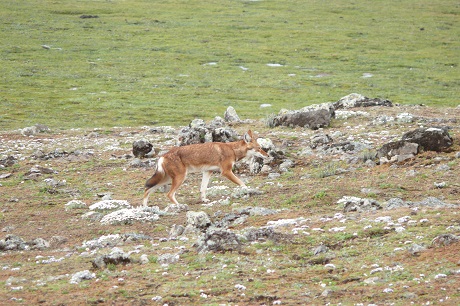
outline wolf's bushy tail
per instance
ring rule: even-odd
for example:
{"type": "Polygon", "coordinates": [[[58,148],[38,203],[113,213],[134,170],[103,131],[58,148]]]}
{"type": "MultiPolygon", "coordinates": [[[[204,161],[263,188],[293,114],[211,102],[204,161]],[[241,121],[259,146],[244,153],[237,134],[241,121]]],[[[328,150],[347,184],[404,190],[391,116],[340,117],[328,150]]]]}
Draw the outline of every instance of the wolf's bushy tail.
{"type": "Polygon", "coordinates": [[[157,169],[153,176],[147,180],[145,184],[145,188],[143,200],[143,206],[147,206],[148,199],[150,192],[154,190],[155,188],[160,186],[164,184],[165,182],[166,173],[165,172],[162,165],[163,161],[161,157],[158,163],[157,168],[157,169]]]}

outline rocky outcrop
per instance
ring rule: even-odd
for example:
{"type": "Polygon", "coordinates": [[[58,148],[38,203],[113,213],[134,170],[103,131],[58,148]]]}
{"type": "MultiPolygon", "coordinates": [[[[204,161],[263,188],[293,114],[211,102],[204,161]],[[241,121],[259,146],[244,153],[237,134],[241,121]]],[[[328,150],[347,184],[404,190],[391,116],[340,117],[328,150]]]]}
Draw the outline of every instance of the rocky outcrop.
{"type": "Polygon", "coordinates": [[[333,116],[333,112],[326,109],[322,109],[312,110],[306,109],[308,110],[287,111],[283,112],[276,116],[272,118],[269,125],[274,126],[279,126],[296,127],[294,126],[309,128],[314,130],[325,127],[329,126],[331,119],[333,116]]]}
{"type": "Polygon", "coordinates": [[[362,107],[383,106],[388,107],[392,107],[393,105],[391,101],[385,99],[375,98],[369,98],[360,94],[354,93],[343,97],[333,104],[335,109],[362,107]]]}
{"type": "Polygon", "coordinates": [[[453,140],[451,136],[450,136],[446,127],[430,127],[426,128],[420,128],[406,133],[402,136],[402,140],[405,141],[415,143],[419,145],[426,151],[435,151],[439,152],[444,150],[448,148],[453,145],[453,140]]]}

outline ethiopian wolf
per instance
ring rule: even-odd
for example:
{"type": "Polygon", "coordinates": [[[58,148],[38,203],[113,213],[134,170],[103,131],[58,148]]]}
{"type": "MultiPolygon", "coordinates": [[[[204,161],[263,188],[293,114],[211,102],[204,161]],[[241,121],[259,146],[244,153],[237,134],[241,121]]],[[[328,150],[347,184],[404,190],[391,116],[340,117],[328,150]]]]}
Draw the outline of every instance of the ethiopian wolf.
{"type": "Polygon", "coordinates": [[[250,129],[240,141],[226,143],[214,142],[195,144],[179,147],[175,147],[159,158],[156,171],[152,177],[146,181],[143,199],[143,205],[147,206],[149,194],[156,188],[171,183],[171,188],[167,195],[171,202],[178,204],[175,195],[177,190],[185,180],[187,173],[198,172],[203,172],[201,187],[201,200],[206,203],[206,191],[212,171],[220,170],[221,174],[233,182],[243,187],[247,186],[231,171],[236,161],[254,156],[265,158],[269,155],[262,149],[250,129]]]}

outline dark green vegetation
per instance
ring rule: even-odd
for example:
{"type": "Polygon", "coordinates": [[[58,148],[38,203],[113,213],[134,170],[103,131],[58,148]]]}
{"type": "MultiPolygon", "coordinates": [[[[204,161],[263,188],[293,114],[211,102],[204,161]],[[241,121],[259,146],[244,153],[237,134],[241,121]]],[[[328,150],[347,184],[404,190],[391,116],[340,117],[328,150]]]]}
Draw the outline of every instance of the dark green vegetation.
{"type": "Polygon", "coordinates": [[[358,92],[370,97],[380,97],[404,104],[426,104],[432,106],[454,106],[458,105],[459,71],[459,2],[454,0],[436,1],[431,0],[321,1],[227,1],[211,0],[189,1],[149,1],[134,0],[122,1],[6,0],[0,2],[0,72],[0,130],[13,129],[40,123],[59,128],[185,124],[195,117],[208,119],[223,113],[227,106],[233,105],[242,117],[261,118],[282,108],[296,109],[309,104],[334,101],[351,92],[358,92]],[[272,108],[259,108],[264,103],[272,104],[272,108]]]}

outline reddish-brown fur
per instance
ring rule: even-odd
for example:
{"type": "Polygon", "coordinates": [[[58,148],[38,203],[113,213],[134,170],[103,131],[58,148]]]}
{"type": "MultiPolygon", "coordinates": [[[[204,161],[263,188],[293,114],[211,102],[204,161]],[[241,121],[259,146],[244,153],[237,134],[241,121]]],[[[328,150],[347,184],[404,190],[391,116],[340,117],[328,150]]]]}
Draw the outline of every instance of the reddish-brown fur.
{"type": "Polygon", "coordinates": [[[257,155],[265,158],[269,155],[262,150],[250,130],[249,130],[240,141],[225,143],[214,142],[210,143],[196,144],[180,147],[174,147],[159,159],[156,172],[145,184],[145,190],[143,200],[143,206],[147,205],[149,194],[157,187],[162,186],[171,182],[171,188],[167,195],[171,202],[178,204],[174,194],[185,179],[188,172],[203,172],[203,177],[201,187],[201,197],[202,201],[207,201],[206,196],[206,190],[212,171],[220,170],[223,176],[242,187],[246,185],[231,171],[235,162],[247,157],[257,155]]]}

